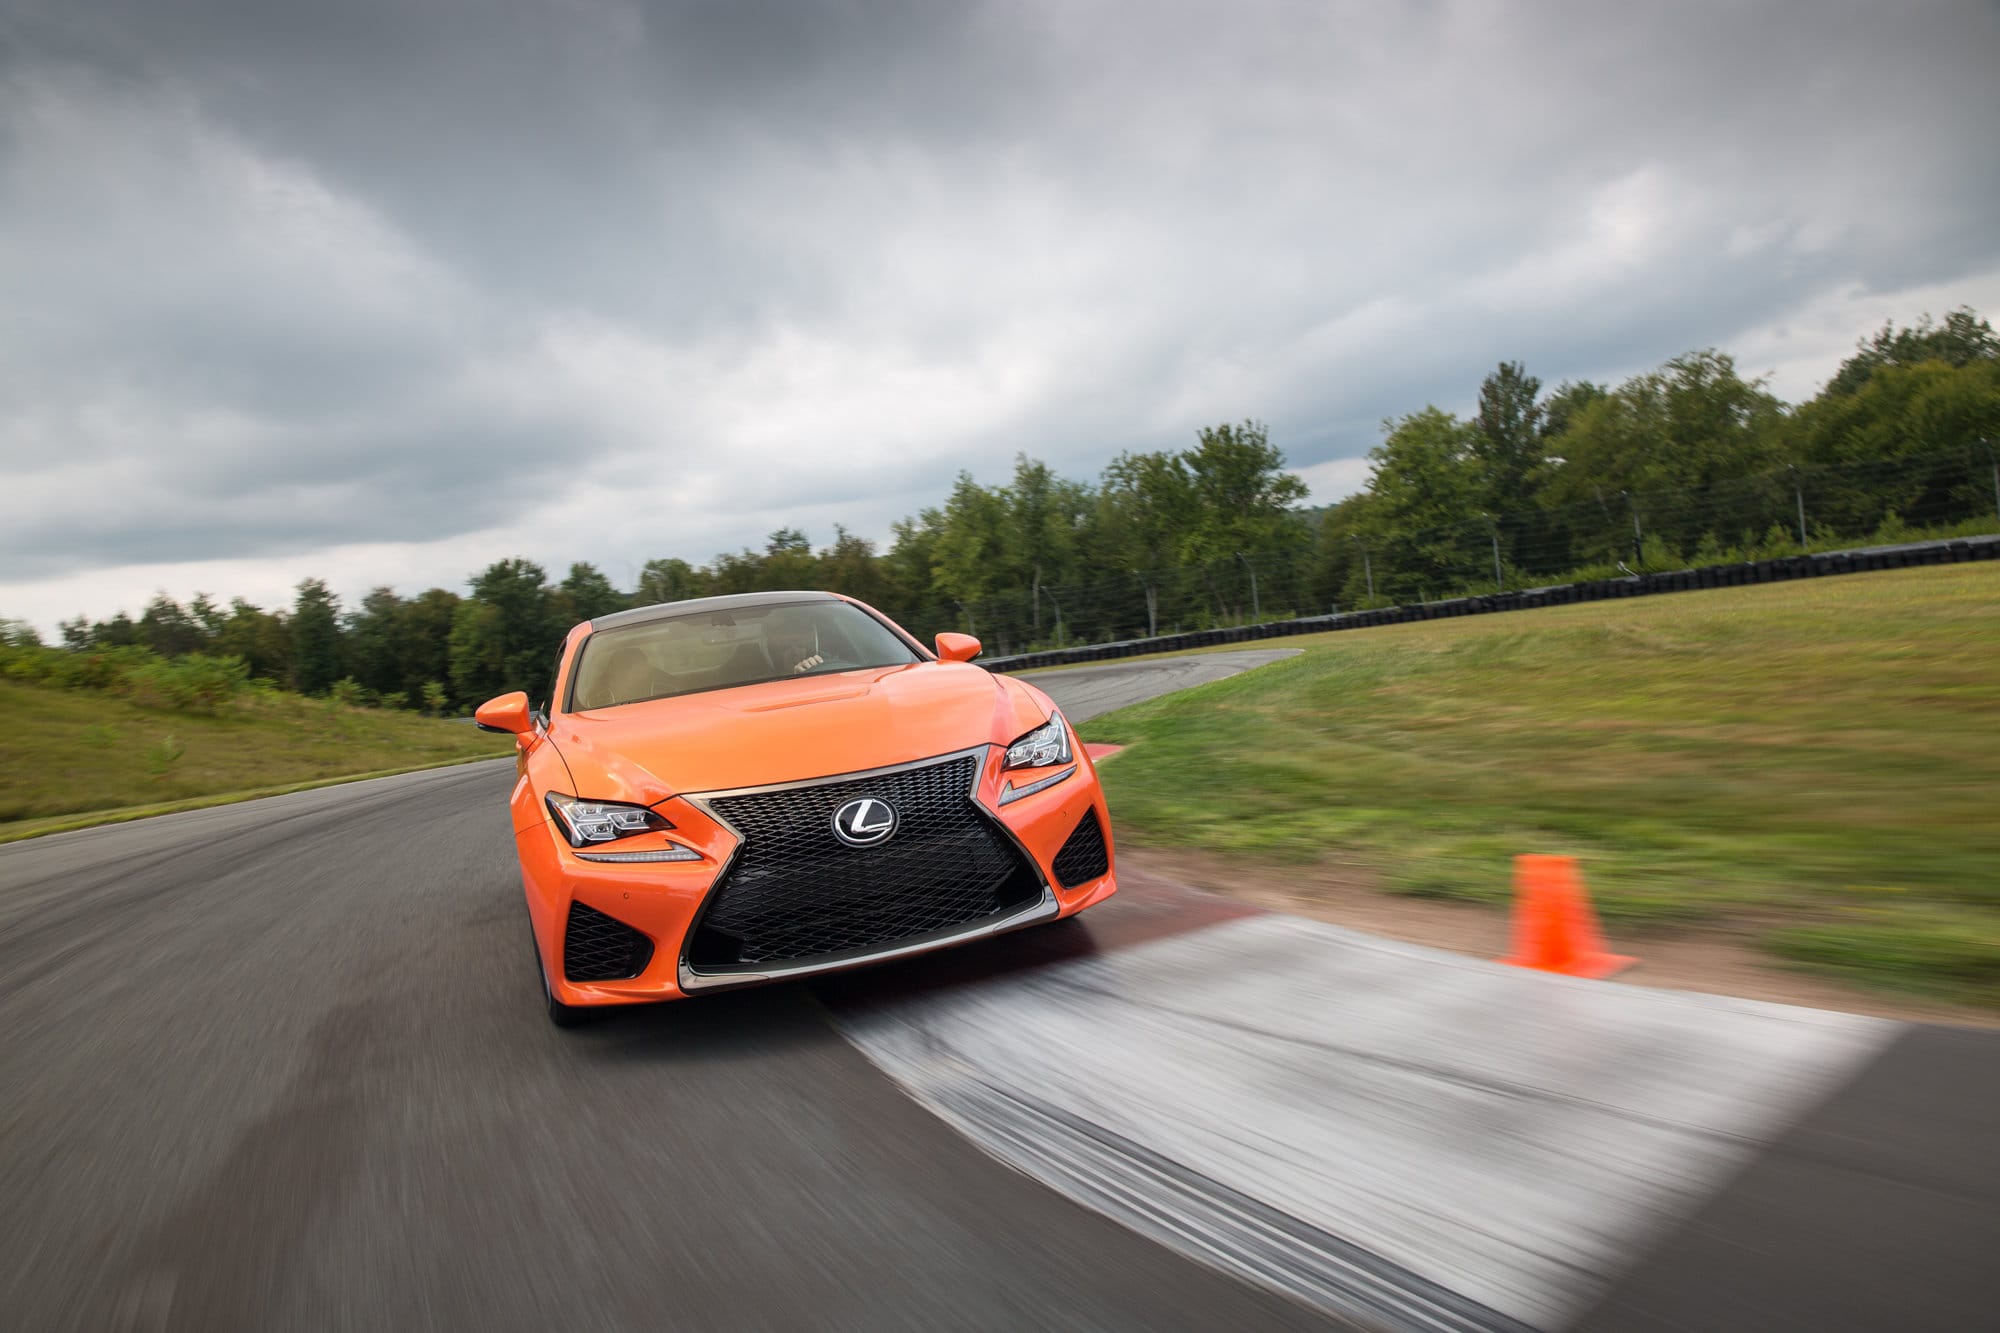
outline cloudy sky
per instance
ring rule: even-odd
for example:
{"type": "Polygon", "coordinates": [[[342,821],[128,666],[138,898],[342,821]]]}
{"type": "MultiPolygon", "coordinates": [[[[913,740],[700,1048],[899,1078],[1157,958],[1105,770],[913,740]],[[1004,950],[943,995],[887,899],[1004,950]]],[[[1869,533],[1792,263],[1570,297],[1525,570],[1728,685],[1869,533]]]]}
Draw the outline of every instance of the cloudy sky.
{"type": "Polygon", "coordinates": [[[353,598],[373,584],[455,587],[495,557],[595,561],[623,585],[655,555],[701,561],[790,524],[825,542],[837,521],[870,537],[942,494],[960,468],[998,482],[1019,450],[1088,477],[1120,450],[1183,446],[1201,424],[1258,416],[1322,500],[1355,488],[1382,418],[1433,403],[1462,411],[1495,361],[1519,358],[1546,381],[1619,378],[1693,346],[1722,346],[1789,399],[1807,397],[1867,330],[1965,304],[2000,314],[2000,5],[1911,2],[1262,3],[647,3],[643,0],[0,1],[0,612],[37,621],[139,607],[157,590],[281,603],[308,573],[353,598]]]}

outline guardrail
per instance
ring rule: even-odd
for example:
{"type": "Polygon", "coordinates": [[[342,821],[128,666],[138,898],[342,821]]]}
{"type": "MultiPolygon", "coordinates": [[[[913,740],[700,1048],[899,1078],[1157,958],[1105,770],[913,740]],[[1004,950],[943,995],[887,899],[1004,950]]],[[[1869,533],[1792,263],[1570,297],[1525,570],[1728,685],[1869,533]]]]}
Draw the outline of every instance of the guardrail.
{"type": "Polygon", "coordinates": [[[1616,578],[1250,625],[1201,630],[1077,647],[1018,654],[982,661],[988,669],[1009,672],[1240,643],[1291,636],[1704,589],[1733,587],[1900,568],[2000,559],[2000,536],[1977,536],[1947,540],[1864,548],[1616,578]]]}

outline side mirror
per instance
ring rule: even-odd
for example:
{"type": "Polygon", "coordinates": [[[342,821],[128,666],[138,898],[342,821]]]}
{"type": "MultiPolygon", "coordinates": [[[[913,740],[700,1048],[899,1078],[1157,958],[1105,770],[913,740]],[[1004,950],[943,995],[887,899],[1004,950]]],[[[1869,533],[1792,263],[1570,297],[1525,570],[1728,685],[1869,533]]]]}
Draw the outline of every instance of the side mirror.
{"type": "Polygon", "coordinates": [[[534,724],[527,693],[518,691],[494,698],[479,706],[475,713],[475,721],[481,730],[495,733],[520,735],[532,731],[534,724]]]}
{"type": "Polygon", "coordinates": [[[969,635],[950,632],[940,632],[935,639],[936,651],[940,660],[950,662],[970,662],[981,653],[982,646],[979,640],[969,635]]]}

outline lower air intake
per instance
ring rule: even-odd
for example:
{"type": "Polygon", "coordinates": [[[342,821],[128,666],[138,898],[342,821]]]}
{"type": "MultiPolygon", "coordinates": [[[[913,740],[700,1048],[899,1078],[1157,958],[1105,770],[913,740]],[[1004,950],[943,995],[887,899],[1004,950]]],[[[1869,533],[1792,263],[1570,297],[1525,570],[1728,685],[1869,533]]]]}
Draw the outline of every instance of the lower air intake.
{"type": "Polygon", "coordinates": [[[971,798],[982,755],[967,755],[884,773],[711,799],[712,809],[745,838],[722,882],[714,890],[687,949],[689,967],[711,973],[867,953],[938,932],[971,928],[1037,901],[1042,891],[1039,879],[997,825],[971,798]],[[846,803],[864,796],[885,802],[897,811],[896,831],[880,844],[862,849],[841,844],[833,830],[833,815],[846,803]]]}
{"type": "Polygon", "coordinates": [[[606,981],[635,978],[644,970],[653,953],[653,942],[643,933],[581,902],[572,902],[566,926],[563,957],[565,979],[574,982],[606,981]]]}
{"type": "Polygon", "coordinates": [[[1056,856],[1052,866],[1056,877],[1064,889],[1074,888],[1106,874],[1109,869],[1108,851],[1095,806],[1089,809],[1056,856]]]}

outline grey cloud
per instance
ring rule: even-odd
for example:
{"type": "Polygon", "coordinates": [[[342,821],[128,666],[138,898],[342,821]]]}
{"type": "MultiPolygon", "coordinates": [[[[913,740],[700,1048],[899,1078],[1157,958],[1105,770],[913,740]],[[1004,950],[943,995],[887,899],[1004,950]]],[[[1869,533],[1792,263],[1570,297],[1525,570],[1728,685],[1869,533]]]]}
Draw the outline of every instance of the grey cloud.
{"type": "MultiPolygon", "coordinates": [[[[775,512],[826,515],[877,535],[966,466],[997,480],[1021,449],[1087,475],[1119,450],[1185,443],[1203,421],[1261,415],[1301,466],[1365,452],[1383,415],[1465,402],[1494,360],[1519,357],[1546,380],[1617,375],[1770,326],[1835,290],[1899,292],[2000,267],[2000,172],[1992,171],[2000,13],[1985,4],[1318,5],[529,4],[14,3],[0,11],[0,471],[25,480],[69,476],[64,502],[4,526],[0,556],[36,572],[310,551],[481,532],[532,534],[607,473],[614,501],[659,514],[697,491],[719,508],[657,528],[629,516],[574,535],[573,556],[617,563],[759,543],[775,512]],[[908,361],[937,373],[823,413],[737,371],[787,356],[791,338],[864,380],[908,361]],[[646,349],[614,373],[565,363],[557,334],[581,321],[646,349]],[[900,419],[963,398],[964,418],[919,431],[900,419]],[[864,468],[840,457],[876,434],[900,444],[864,468]],[[790,446],[747,425],[796,422],[790,446]],[[144,468],[151,488],[92,482],[144,468]],[[627,528],[651,546],[598,550],[627,528]]],[[[464,571],[423,569],[412,580],[455,583],[464,571]]]]}

